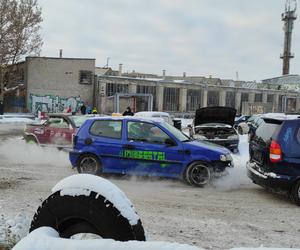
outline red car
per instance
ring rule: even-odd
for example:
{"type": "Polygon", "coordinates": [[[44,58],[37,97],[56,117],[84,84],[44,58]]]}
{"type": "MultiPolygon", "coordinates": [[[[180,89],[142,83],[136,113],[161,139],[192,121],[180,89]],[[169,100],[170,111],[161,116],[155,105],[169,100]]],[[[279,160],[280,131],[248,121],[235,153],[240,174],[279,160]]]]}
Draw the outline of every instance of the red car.
{"type": "Polygon", "coordinates": [[[40,124],[29,124],[25,126],[24,133],[24,139],[28,142],[33,142],[38,144],[42,146],[67,147],[72,147],[72,142],[73,136],[76,132],[77,128],[81,126],[85,120],[89,118],[90,116],[62,114],[48,114],[45,121],[44,119],[40,124]]]}

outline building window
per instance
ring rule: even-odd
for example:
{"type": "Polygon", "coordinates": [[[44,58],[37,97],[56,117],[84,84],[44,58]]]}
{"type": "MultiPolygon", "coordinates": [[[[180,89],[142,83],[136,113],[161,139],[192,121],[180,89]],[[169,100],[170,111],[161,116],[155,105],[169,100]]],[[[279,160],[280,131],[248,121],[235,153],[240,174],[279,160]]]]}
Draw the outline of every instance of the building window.
{"type": "Polygon", "coordinates": [[[85,84],[89,85],[92,84],[92,78],[93,74],[92,71],[81,70],[80,72],[79,70],[79,84],[85,84]]]}
{"type": "Polygon", "coordinates": [[[163,106],[163,110],[168,111],[178,111],[179,109],[179,88],[170,88],[166,87],[165,89],[164,87],[164,93],[163,106]]]}
{"type": "Polygon", "coordinates": [[[274,98],[274,95],[272,94],[268,94],[267,97],[267,101],[268,103],[272,103],[274,98]]]}
{"type": "Polygon", "coordinates": [[[246,102],[248,102],[249,98],[249,94],[247,93],[242,93],[241,96],[241,103],[246,102]]]}
{"type": "Polygon", "coordinates": [[[187,92],[187,111],[194,111],[201,107],[201,99],[202,101],[201,94],[201,90],[193,89],[188,89],[187,92]]]}
{"type": "Polygon", "coordinates": [[[257,93],[256,95],[255,93],[255,97],[254,102],[262,102],[262,94],[261,93],[257,93]]]}
{"type": "Polygon", "coordinates": [[[233,92],[226,92],[226,106],[229,107],[235,108],[235,93],[233,92]]]}
{"type": "Polygon", "coordinates": [[[207,98],[208,101],[207,106],[209,107],[214,106],[218,106],[219,104],[219,92],[217,91],[208,91],[207,98]]]}
{"type": "Polygon", "coordinates": [[[129,91],[128,85],[126,84],[119,84],[111,83],[107,83],[106,86],[106,96],[112,96],[116,93],[128,93],[129,91]]]}
{"type": "MultiPolygon", "coordinates": [[[[153,98],[153,110],[157,110],[156,103],[156,86],[149,86],[141,85],[137,85],[137,93],[148,94],[152,94],[153,98]]],[[[147,106],[146,100],[149,100],[145,98],[141,98],[140,97],[141,101],[137,103],[137,110],[146,110],[146,104],[147,106]],[[142,107],[139,107],[140,106],[142,107]]]]}

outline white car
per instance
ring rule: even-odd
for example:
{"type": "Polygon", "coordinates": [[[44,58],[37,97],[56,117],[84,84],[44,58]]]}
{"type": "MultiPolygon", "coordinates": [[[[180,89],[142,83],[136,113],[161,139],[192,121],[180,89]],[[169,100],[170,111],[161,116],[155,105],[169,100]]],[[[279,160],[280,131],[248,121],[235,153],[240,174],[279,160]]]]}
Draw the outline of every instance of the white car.
{"type": "Polygon", "coordinates": [[[171,125],[173,125],[173,121],[169,113],[165,112],[151,111],[145,111],[143,112],[138,112],[134,114],[135,117],[148,118],[161,118],[165,121],[171,125]]]}

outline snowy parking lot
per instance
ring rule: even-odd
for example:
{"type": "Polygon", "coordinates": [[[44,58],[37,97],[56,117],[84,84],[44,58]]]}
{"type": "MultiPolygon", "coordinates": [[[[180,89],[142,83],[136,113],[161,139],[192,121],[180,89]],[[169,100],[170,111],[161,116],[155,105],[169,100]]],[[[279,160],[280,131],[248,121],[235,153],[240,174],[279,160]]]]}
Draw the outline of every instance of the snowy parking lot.
{"type": "MultiPolygon", "coordinates": [[[[231,169],[228,175],[216,180],[210,185],[204,188],[195,188],[177,180],[154,179],[144,178],[111,176],[107,178],[123,190],[134,205],[142,220],[148,239],[153,240],[166,241],[190,244],[205,249],[227,249],[235,247],[283,247],[300,248],[300,211],[298,207],[290,202],[286,197],[270,193],[256,185],[252,184],[246,175],[245,164],[248,158],[247,137],[242,135],[240,145],[240,153],[234,156],[235,167],[231,169]]],[[[22,124],[0,124],[0,214],[6,219],[13,218],[22,210],[30,219],[42,201],[50,195],[51,189],[58,181],[77,172],[72,169],[66,152],[48,148],[41,148],[35,145],[27,145],[22,139],[22,124]]]]}

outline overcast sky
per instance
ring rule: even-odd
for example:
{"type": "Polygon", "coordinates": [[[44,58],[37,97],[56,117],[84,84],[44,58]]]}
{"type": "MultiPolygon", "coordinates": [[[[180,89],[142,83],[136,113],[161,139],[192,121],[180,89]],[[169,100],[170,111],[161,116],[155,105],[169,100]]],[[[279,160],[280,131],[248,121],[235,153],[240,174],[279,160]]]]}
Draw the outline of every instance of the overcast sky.
{"type": "MultiPolygon", "coordinates": [[[[118,70],[118,64],[122,63],[125,72],[136,71],[161,75],[164,68],[169,75],[181,75],[185,72],[189,75],[211,76],[226,79],[236,79],[237,70],[240,80],[259,80],[281,75],[282,69],[282,61],[279,57],[283,50],[283,24],[281,20],[281,14],[284,10],[285,0],[137,0],[39,0],[43,13],[42,33],[44,42],[41,56],[57,57],[61,47],[64,57],[96,58],[96,66],[104,66],[109,56],[109,66],[118,70]]],[[[294,27],[292,47],[295,57],[291,62],[290,73],[298,74],[300,67],[300,20],[296,19],[294,27]]]]}

